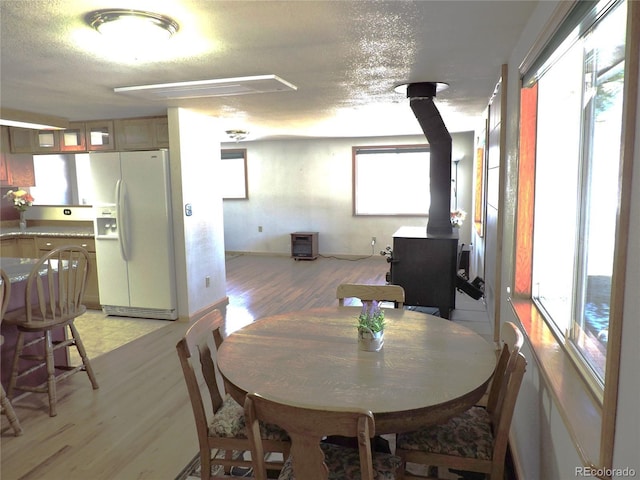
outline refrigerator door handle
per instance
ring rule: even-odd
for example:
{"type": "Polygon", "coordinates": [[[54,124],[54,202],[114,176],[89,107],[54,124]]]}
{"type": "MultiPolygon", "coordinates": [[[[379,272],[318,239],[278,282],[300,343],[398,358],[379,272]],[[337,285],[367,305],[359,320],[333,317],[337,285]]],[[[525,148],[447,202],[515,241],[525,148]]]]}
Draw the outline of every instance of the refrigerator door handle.
{"type": "Polygon", "coordinates": [[[127,222],[126,214],[127,206],[126,185],[122,179],[118,179],[116,184],[117,216],[119,234],[118,237],[121,256],[123,260],[128,261],[128,241],[126,228],[127,222]]]}

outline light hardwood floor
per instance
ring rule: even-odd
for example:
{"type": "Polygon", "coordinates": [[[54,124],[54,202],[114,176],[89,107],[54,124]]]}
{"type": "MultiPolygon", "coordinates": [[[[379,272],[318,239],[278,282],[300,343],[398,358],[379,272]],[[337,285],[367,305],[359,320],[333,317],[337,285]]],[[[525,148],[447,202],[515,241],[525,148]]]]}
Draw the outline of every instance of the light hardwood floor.
{"type": "MultiPolygon", "coordinates": [[[[25,431],[22,437],[14,437],[6,417],[2,416],[0,477],[9,480],[43,479],[47,480],[128,479],[173,479],[197,452],[196,432],[184,382],[174,346],[189,325],[179,322],[163,322],[160,327],[107,353],[94,357],[92,363],[101,387],[94,392],[85,373],[77,374],[58,385],[58,416],[48,417],[45,395],[29,395],[13,403],[25,431]]],[[[227,316],[226,334],[257,318],[282,312],[336,304],[335,291],[338,284],[344,282],[383,283],[388,266],[382,257],[376,256],[356,261],[320,258],[314,261],[295,261],[287,257],[240,255],[227,259],[227,288],[230,301],[227,316]]],[[[453,316],[490,339],[491,335],[483,303],[458,294],[458,307],[453,316]]],[[[87,328],[82,333],[87,344],[100,338],[100,329],[87,328]]]]}

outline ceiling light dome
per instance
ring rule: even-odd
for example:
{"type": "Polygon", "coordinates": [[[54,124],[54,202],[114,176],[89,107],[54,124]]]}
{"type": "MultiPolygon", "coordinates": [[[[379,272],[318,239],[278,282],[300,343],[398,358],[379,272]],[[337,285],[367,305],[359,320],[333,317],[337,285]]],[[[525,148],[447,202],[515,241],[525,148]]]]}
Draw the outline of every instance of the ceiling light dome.
{"type": "Polygon", "coordinates": [[[168,39],[179,30],[179,26],[177,22],[170,18],[159,14],[144,11],[120,9],[107,9],[89,13],[86,17],[86,20],[89,25],[101,34],[116,38],[130,37],[134,35],[139,38],[143,38],[147,41],[168,39]]]}

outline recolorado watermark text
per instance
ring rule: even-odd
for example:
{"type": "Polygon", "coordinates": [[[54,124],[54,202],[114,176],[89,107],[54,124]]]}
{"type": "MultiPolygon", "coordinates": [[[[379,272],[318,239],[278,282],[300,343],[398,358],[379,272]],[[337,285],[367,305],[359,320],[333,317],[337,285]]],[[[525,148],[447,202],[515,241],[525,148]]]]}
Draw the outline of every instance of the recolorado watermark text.
{"type": "Polygon", "coordinates": [[[576,477],[595,477],[600,478],[627,477],[629,478],[636,477],[636,470],[632,468],[606,468],[586,467],[583,466],[574,468],[576,477]]]}

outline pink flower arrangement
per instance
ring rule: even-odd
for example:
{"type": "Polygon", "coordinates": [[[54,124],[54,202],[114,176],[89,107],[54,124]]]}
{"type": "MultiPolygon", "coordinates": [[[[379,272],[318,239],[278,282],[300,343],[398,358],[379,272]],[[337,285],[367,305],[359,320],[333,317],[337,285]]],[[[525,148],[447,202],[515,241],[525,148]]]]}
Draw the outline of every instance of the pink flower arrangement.
{"type": "Polygon", "coordinates": [[[13,203],[14,208],[22,212],[26,211],[27,208],[33,204],[34,199],[29,192],[22,189],[16,190],[10,190],[2,197],[7,199],[13,203]]]}

